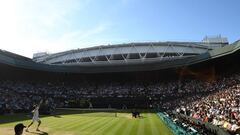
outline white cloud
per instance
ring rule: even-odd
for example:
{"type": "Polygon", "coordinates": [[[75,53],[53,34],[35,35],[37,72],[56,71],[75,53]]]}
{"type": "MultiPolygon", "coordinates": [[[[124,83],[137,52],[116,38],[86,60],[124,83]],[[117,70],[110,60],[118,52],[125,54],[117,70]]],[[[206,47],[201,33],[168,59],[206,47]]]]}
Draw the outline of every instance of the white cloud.
{"type": "Polygon", "coordinates": [[[77,45],[81,45],[82,47],[86,47],[86,44],[81,44],[84,42],[82,41],[90,40],[88,41],[93,40],[93,36],[95,36],[103,32],[109,28],[110,26],[111,28],[110,24],[104,23],[102,23],[95,27],[87,30],[79,30],[66,33],[60,38],[60,42],[65,43],[70,42],[70,44],[72,44],[76,46],[77,45]]]}
{"type": "Polygon", "coordinates": [[[0,1],[0,49],[2,49],[23,55],[28,57],[32,57],[33,52],[45,51],[56,52],[63,51],[68,49],[72,49],[78,45],[84,45],[80,43],[86,43],[85,41],[89,39],[93,36],[98,34],[104,31],[110,27],[107,23],[103,23],[88,29],[72,29],[70,16],[76,13],[80,14],[83,8],[92,1],[88,0],[84,0],[80,1],[76,0],[25,0],[7,0],[5,1],[0,1]]]}

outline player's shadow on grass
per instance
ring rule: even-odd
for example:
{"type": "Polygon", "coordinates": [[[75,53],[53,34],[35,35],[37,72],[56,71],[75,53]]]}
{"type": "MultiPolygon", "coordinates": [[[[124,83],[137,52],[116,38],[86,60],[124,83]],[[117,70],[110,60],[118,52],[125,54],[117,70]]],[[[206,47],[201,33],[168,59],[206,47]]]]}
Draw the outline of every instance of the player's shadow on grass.
{"type": "Polygon", "coordinates": [[[62,116],[58,115],[52,115],[53,117],[58,118],[62,118],[62,116]]]}
{"type": "Polygon", "coordinates": [[[148,118],[144,116],[140,116],[136,118],[134,117],[131,118],[138,119],[143,119],[148,118]]]}
{"type": "MultiPolygon", "coordinates": [[[[0,115],[0,125],[2,124],[21,121],[31,120],[32,118],[33,117],[29,115],[24,113],[21,113],[17,114],[8,114],[0,115]]],[[[40,115],[40,118],[49,117],[51,116],[49,115],[40,115]]]]}
{"type": "Polygon", "coordinates": [[[34,134],[37,135],[50,135],[46,132],[42,131],[35,132],[29,131],[28,133],[34,134]]]}
{"type": "Polygon", "coordinates": [[[140,119],[144,119],[148,117],[143,116],[139,116],[140,119]]]}

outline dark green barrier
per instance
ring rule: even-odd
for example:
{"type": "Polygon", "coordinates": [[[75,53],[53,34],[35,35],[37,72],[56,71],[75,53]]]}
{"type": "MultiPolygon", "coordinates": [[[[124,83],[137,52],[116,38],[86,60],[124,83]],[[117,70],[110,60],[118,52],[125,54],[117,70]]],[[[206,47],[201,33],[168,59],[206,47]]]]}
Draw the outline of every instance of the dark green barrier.
{"type": "Polygon", "coordinates": [[[176,114],[175,112],[175,115],[180,116],[182,118],[187,119],[192,121],[196,124],[200,125],[204,125],[205,126],[207,130],[212,131],[212,132],[217,134],[218,135],[230,135],[228,132],[221,128],[217,126],[213,125],[209,123],[206,123],[191,117],[181,114],[176,114]]]}
{"type": "Polygon", "coordinates": [[[197,133],[191,132],[191,133],[186,131],[182,128],[176,125],[166,114],[159,112],[157,114],[162,121],[164,121],[164,122],[167,126],[171,128],[171,129],[175,135],[197,135],[197,133]]]}

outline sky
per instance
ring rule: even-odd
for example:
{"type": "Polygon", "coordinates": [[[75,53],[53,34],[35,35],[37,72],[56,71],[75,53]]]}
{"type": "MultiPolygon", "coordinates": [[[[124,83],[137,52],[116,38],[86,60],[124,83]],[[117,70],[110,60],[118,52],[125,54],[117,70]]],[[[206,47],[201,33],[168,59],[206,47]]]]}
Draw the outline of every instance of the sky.
{"type": "Polygon", "coordinates": [[[230,43],[240,39],[240,0],[0,0],[0,49],[16,53],[31,58],[34,52],[45,52],[54,53],[67,50],[102,45],[136,42],[155,41],[201,41],[207,35],[221,35],[228,38],[230,43]]]}

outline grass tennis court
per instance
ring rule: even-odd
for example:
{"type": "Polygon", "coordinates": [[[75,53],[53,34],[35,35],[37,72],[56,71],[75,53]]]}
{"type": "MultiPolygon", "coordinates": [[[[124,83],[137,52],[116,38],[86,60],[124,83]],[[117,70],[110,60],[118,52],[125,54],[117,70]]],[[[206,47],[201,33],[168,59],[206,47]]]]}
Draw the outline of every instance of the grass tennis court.
{"type": "MultiPolygon", "coordinates": [[[[62,112],[55,115],[49,116],[40,116],[42,123],[40,127],[40,132],[35,131],[36,123],[29,129],[30,133],[24,132],[23,135],[171,135],[173,134],[169,128],[161,121],[155,113],[146,112],[141,114],[144,117],[140,118],[132,118],[130,113],[117,113],[117,117],[115,117],[116,113],[114,112],[93,112],[89,113],[77,112],[76,111],[72,112],[62,112]]],[[[14,135],[13,128],[15,124],[21,122],[25,124],[23,125],[28,125],[31,121],[31,117],[26,114],[15,114],[11,115],[6,115],[4,116],[0,115],[0,134],[7,135],[14,135]]]]}

